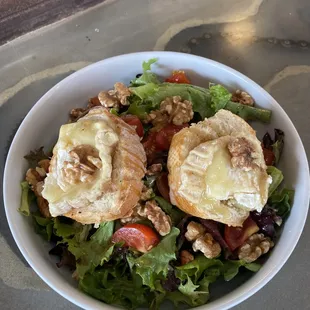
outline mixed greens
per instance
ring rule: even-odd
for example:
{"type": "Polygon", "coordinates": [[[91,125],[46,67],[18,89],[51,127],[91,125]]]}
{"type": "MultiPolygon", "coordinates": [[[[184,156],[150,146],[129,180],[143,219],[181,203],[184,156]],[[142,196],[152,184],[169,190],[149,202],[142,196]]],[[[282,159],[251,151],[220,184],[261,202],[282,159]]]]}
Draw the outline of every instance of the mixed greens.
{"type": "MultiPolygon", "coordinates": [[[[239,259],[229,245],[225,233],[226,225],[212,221],[196,218],[184,213],[170,203],[161,190],[158,181],[159,175],[144,177],[144,184],[153,191],[149,198],[155,200],[157,204],[171,219],[172,227],[170,233],[160,239],[158,244],[145,253],[141,253],[134,248],[125,246],[122,242],[110,242],[113,235],[122,225],[119,220],[101,223],[98,228],[93,225],[84,225],[65,217],[47,217],[42,215],[34,202],[33,188],[25,180],[21,184],[22,190],[21,205],[19,211],[24,215],[32,218],[36,232],[53,245],[50,254],[59,256],[60,260],[57,266],[71,269],[80,289],[91,296],[106,303],[118,305],[130,309],[144,306],[157,310],[166,299],[176,306],[183,304],[193,307],[205,304],[210,298],[209,288],[212,283],[221,278],[227,281],[233,280],[241,268],[257,273],[261,266],[260,260],[249,263],[239,259]],[[182,250],[191,251],[191,247],[185,237],[186,228],[189,222],[193,220],[199,222],[221,246],[222,251],[219,256],[211,259],[196,253],[193,260],[185,264],[179,263],[182,250]]],[[[129,88],[132,94],[129,99],[130,104],[126,108],[110,111],[121,116],[127,114],[134,115],[142,120],[152,111],[157,109],[166,97],[179,96],[192,103],[195,122],[211,116],[221,109],[226,109],[246,120],[254,120],[268,123],[271,117],[271,111],[231,101],[233,94],[221,85],[210,84],[207,88],[181,83],[162,82],[151,70],[151,65],[155,63],[156,58],[143,63],[143,72],[131,81],[129,88]]],[[[284,176],[277,166],[284,146],[284,133],[276,128],[274,140],[268,133],[264,137],[262,143],[269,174],[273,178],[270,186],[268,203],[261,212],[252,211],[250,217],[259,232],[275,240],[278,229],[290,211],[293,199],[294,191],[281,187],[284,176]]],[[[24,157],[29,161],[31,167],[36,167],[40,161],[50,158],[41,148],[24,157]]],[[[161,150],[155,159],[162,164],[164,174],[166,169],[167,150],[161,150]]],[[[149,135],[150,124],[144,124],[144,137],[149,135]]],[[[155,228],[150,221],[144,219],[143,224],[155,228]]]]}
{"type": "Polygon", "coordinates": [[[183,100],[188,100],[192,102],[194,112],[198,113],[201,119],[212,116],[221,109],[226,109],[246,120],[256,120],[267,123],[270,121],[271,115],[271,111],[257,108],[230,101],[232,94],[225,88],[221,85],[210,84],[209,88],[205,88],[189,84],[169,83],[165,82],[161,83],[155,74],[150,71],[151,66],[157,59],[152,59],[148,62],[143,64],[143,74],[139,77],[131,81],[131,85],[130,89],[134,95],[130,98],[131,103],[127,112],[128,113],[142,117],[146,113],[158,108],[160,104],[166,97],[177,96],[181,96],[183,100]]]}

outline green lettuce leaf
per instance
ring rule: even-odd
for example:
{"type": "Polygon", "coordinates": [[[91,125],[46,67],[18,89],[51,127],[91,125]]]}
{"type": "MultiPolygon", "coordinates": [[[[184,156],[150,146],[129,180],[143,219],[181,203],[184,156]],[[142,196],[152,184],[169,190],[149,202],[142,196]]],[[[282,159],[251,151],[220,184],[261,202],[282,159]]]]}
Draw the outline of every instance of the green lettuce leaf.
{"type": "Polygon", "coordinates": [[[285,188],[281,190],[274,192],[270,197],[268,201],[268,203],[272,208],[276,210],[277,215],[282,216],[280,217],[285,218],[289,213],[291,209],[291,205],[293,204],[294,194],[294,190],[290,190],[285,188]]]}
{"type": "Polygon", "coordinates": [[[227,104],[230,100],[232,96],[232,95],[226,88],[221,85],[217,84],[219,85],[212,85],[209,87],[211,98],[211,105],[215,113],[221,109],[224,109],[227,104]]]}
{"type": "Polygon", "coordinates": [[[258,120],[264,122],[269,122],[271,115],[271,111],[244,105],[239,103],[228,101],[229,94],[227,90],[221,86],[213,86],[212,96],[209,89],[187,84],[165,83],[160,84],[150,83],[144,85],[130,88],[131,92],[135,95],[129,99],[134,108],[129,107],[128,112],[129,113],[133,114],[138,111],[138,116],[142,114],[142,112],[150,111],[159,108],[160,104],[166,97],[179,96],[184,100],[188,100],[192,102],[193,107],[193,111],[199,114],[201,119],[212,116],[222,107],[247,120],[258,120]],[[137,97],[141,100],[139,101],[135,98],[137,97]]]}
{"type": "Polygon", "coordinates": [[[195,283],[198,281],[198,280],[208,268],[215,266],[219,268],[221,268],[223,264],[222,263],[219,259],[209,259],[207,258],[203,255],[199,255],[191,262],[185,265],[178,267],[176,267],[176,276],[182,280],[187,280],[188,276],[192,277],[195,283]]]}
{"type": "Polygon", "coordinates": [[[111,114],[118,116],[119,114],[117,109],[115,108],[111,108],[110,111],[111,114]]]}
{"type": "Polygon", "coordinates": [[[282,130],[276,129],[275,130],[275,142],[276,143],[272,144],[272,149],[275,156],[275,163],[276,165],[279,161],[284,147],[284,133],[282,130]]]}
{"type": "Polygon", "coordinates": [[[30,214],[30,204],[34,197],[33,193],[32,192],[27,181],[24,181],[20,183],[22,191],[21,199],[21,203],[19,208],[18,211],[22,214],[26,216],[29,216],[30,214]]]}
{"type": "Polygon", "coordinates": [[[103,301],[108,304],[114,304],[119,305],[128,309],[135,309],[147,304],[147,298],[149,295],[148,289],[142,285],[141,278],[134,275],[130,275],[129,271],[125,272],[123,266],[115,265],[112,267],[101,268],[85,275],[84,278],[79,281],[79,288],[95,298],[103,301]]]}
{"type": "Polygon", "coordinates": [[[211,104],[213,109],[215,113],[221,109],[226,109],[246,120],[258,120],[267,123],[270,121],[271,115],[271,110],[260,109],[255,107],[248,106],[237,102],[230,101],[232,95],[226,88],[221,85],[210,85],[211,104]]]}
{"type": "Polygon", "coordinates": [[[53,234],[54,220],[54,218],[48,218],[42,217],[40,213],[38,212],[34,213],[32,213],[34,228],[35,228],[35,232],[43,237],[45,240],[50,241],[53,234]]]}
{"type": "Polygon", "coordinates": [[[131,89],[138,89],[138,92],[137,92],[129,97],[129,100],[130,104],[126,112],[124,113],[135,115],[142,119],[153,110],[157,108],[156,106],[153,106],[152,102],[147,101],[141,98],[140,96],[145,97],[148,95],[143,92],[149,93],[147,92],[153,93],[151,92],[156,91],[156,84],[152,83],[150,83],[143,86],[131,89]]]}
{"type": "Polygon", "coordinates": [[[228,260],[224,262],[222,271],[225,281],[229,281],[231,280],[238,274],[240,267],[244,267],[249,270],[253,272],[257,272],[261,267],[261,265],[257,263],[247,263],[241,260],[228,260]]]}
{"type": "Polygon", "coordinates": [[[158,58],[153,58],[147,61],[144,61],[142,65],[143,72],[146,72],[151,70],[151,68],[152,64],[156,63],[158,60],[158,58]]]}
{"type": "MultiPolygon", "coordinates": [[[[159,310],[161,305],[165,299],[170,299],[166,296],[170,294],[169,293],[155,292],[153,292],[154,296],[154,298],[150,300],[149,310],[159,310]]],[[[182,295],[181,292],[180,295],[182,295]]]]}
{"type": "Polygon", "coordinates": [[[195,307],[195,306],[197,306],[192,304],[197,302],[196,301],[192,301],[191,297],[182,293],[178,290],[173,292],[168,292],[165,296],[165,298],[169,300],[174,304],[175,308],[179,308],[180,305],[185,304],[195,307]]]}
{"type": "Polygon", "coordinates": [[[179,230],[177,228],[173,227],[170,233],[162,239],[162,240],[158,245],[148,252],[137,258],[127,258],[129,264],[132,270],[138,274],[142,279],[143,284],[149,287],[154,291],[157,287],[157,282],[167,276],[169,268],[169,262],[176,260],[176,239],[179,234],[179,230]]]}
{"type": "Polygon", "coordinates": [[[56,236],[60,237],[64,239],[71,237],[75,235],[78,236],[83,226],[82,224],[75,222],[68,221],[71,223],[69,223],[62,221],[62,218],[58,217],[59,218],[55,218],[55,221],[54,228],[56,236]]]}
{"type": "Polygon", "coordinates": [[[183,212],[179,209],[170,204],[170,203],[163,198],[159,196],[155,196],[155,200],[164,212],[169,215],[171,219],[174,226],[175,226],[185,217],[185,213],[183,212]]]}
{"type": "Polygon", "coordinates": [[[189,298],[191,307],[192,306],[197,306],[206,302],[207,300],[206,296],[203,295],[208,295],[208,291],[204,291],[198,290],[200,286],[193,283],[190,277],[188,277],[188,278],[184,284],[182,282],[180,285],[178,289],[181,293],[189,298]]]}
{"type": "Polygon", "coordinates": [[[156,74],[152,72],[149,72],[151,69],[152,64],[156,63],[158,59],[157,58],[153,58],[146,62],[144,61],[142,65],[143,73],[140,77],[136,78],[131,81],[131,86],[138,86],[145,85],[149,83],[159,84],[160,82],[156,74]]]}
{"type": "Polygon", "coordinates": [[[171,299],[174,295],[175,300],[172,301],[176,304],[180,302],[185,302],[190,306],[194,307],[205,304],[209,298],[209,285],[218,279],[221,274],[221,271],[223,264],[219,259],[207,259],[204,255],[200,255],[195,258],[195,260],[187,264],[180,267],[176,267],[176,275],[182,282],[178,289],[187,298],[182,298],[176,294],[171,295],[167,298],[171,299]]]}
{"type": "Polygon", "coordinates": [[[284,177],[282,171],[273,166],[268,166],[267,168],[267,172],[272,178],[272,182],[269,187],[269,197],[272,195],[282,182],[284,177]]]}
{"type": "Polygon", "coordinates": [[[92,236],[87,241],[91,225],[84,225],[74,222],[71,224],[62,223],[56,219],[54,228],[56,236],[64,238],[60,243],[65,243],[68,245],[68,249],[75,257],[77,262],[76,266],[78,275],[81,280],[87,272],[92,272],[97,266],[101,266],[109,259],[112,254],[114,246],[109,242],[113,234],[114,226],[114,222],[103,222],[92,236]]]}
{"type": "Polygon", "coordinates": [[[199,113],[202,119],[214,115],[214,111],[211,105],[211,100],[209,90],[200,87],[187,84],[166,83],[158,84],[151,83],[142,86],[129,88],[133,93],[142,100],[144,106],[148,106],[150,110],[159,108],[160,104],[166,97],[179,96],[184,100],[190,100],[193,105],[193,111],[199,113]]]}

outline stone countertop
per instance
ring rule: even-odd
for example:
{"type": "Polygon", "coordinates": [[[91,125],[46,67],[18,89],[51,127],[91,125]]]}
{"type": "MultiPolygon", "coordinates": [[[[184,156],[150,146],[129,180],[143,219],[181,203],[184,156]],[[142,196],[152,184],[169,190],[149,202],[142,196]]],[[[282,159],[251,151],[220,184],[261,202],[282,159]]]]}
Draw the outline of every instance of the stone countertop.
{"type": "MultiPolygon", "coordinates": [[[[306,0],[231,0],[228,5],[227,0],[199,0],[113,1],[107,1],[102,4],[20,37],[0,47],[0,170],[2,176],[6,154],[12,138],[21,121],[36,101],[49,89],[59,81],[71,73],[91,63],[114,55],[145,50],[166,50],[179,51],[200,55],[219,61],[232,67],[248,76],[268,90],[281,105],[291,118],[301,137],[308,155],[310,151],[310,134],[308,122],[310,115],[309,103],[310,65],[310,2],[306,0]]],[[[9,309],[78,309],[46,286],[24,261],[13,240],[7,225],[3,205],[0,209],[0,308],[4,310],[9,309]]],[[[310,246],[307,236],[310,232],[310,223],[307,221],[303,234],[294,252],[283,268],[263,289],[234,309],[310,309],[309,289],[310,279],[310,246]]]]}

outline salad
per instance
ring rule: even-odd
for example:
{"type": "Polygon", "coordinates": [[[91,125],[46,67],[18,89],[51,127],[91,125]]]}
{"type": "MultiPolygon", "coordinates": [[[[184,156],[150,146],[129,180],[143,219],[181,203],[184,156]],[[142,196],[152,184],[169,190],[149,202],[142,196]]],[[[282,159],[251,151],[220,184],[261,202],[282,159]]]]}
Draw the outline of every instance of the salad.
{"type": "Polygon", "coordinates": [[[244,91],[238,90],[231,92],[222,85],[210,83],[208,87],[194,86],[184,71],[175,71],[163,81],[151,71],[151,66],[156,64],[157,58],[143,63],[143,73],[134,77],[128,86],[116,81],[114,89],[100,92],[97,96],[89,99],[88,107],[70,110],[70,120],[60,128],[58,140],[51,153],[46,153],[42,147],[24,156],[29,163],[29,168],[21,185],[22,189],[20,212],[33,220],[35,231],[52,244],[49,254],[59,256],[58,268],[70,268],[79,288],[87,294],[106,303],[132,309],[143,307],[158,309],[163,302],[170,301],[177,307],[183,305],[194,307],[207,303],[212,296],[212,283],[221,279],[231,281],[242,271],[257,272],[274,246],[281,227],[291,208],[295,191],[282,187],[283,175],[278,167],[284,145],[284,133],[279,129],[274,129],[274,138],[267,132],[260,142],[249,122],[254,121],[269,123],[272,111],[255,107],[254,99],[244,91]]]}

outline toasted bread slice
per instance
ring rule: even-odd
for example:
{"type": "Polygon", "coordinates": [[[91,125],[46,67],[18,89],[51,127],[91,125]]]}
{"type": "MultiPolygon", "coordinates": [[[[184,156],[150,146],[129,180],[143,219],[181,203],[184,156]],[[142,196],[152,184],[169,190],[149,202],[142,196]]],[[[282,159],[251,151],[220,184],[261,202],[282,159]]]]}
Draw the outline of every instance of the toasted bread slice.
{"type": "Polygon", "coordinates": [[[76,123],[63,125],[73,127],[61,129],[59,139],[54,149],[49,173],[45,181],[43,196],[49,201],[50,211],[53,216],[63,215],[84,224],[97,223],[119,219],[129,214],[139,200],[142,190],[142,179],[145,174],[146,156],[139,137],[133,127],[127,124],[120,118],[112,114],[106,109],[102,107],[95,107],[76,123]],[[64,161],[68,165],[61,157],[65,157],[71,163],[70,153],[79,145],[83,148],[86,144],[92,146],[98,154],[100,160],[98,169],[94,168],[92,164],[87,164],[95,171],[89,176],[82,175],[80,180],[68,180],[68,173],[64,173],[64,161]]]}
{"type": "Polygon", "coordinates": [[[170,196],[172,203],[187,213],[201,218],[210,219],[234,226],[241,226],[251,210],[261,210],[267,201],[270,179],[266,172],[266,167],[261,147],[254,130],[244,120],[228,111],[220,110],[215,116],[183,129],[173,137],[169,152],[168,161],[170,196]]]}

